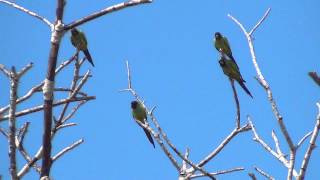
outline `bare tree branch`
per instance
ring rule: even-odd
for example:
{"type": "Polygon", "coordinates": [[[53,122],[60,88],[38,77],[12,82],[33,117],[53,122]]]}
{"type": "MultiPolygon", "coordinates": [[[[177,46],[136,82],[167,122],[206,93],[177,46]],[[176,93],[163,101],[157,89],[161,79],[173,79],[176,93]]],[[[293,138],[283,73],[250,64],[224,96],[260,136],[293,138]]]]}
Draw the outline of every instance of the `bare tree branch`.
{"type": "MultiPolygon", "coordinates": [[[[277,159],[286,167],[289,169],[290,168],[290,164],[289,162],[283,154],[281,155],[276,152],[266,143],[261,139],[256,130],[255,127],[252,122],[249,116],[248,115],[248,119],[251,127],[252,127],[252,131],[254,135],[254,136],[253,140],[257,142],[267,151],[271,154],[277,159]]],[[[294,170],[293,169],[293,174],[296,178],[298,176],[297,172],[294,170]]]]}
{"type": "Polygon", "coordinates": [[[1,3],[4,3],[17,9],[23,12],[28,14],[29,15],[34,17],[40,20],[50,27],[52,30],[53,28],[53,24],[48,20],[46,18],[39,15],[38,14],[23,7],[18,5],[18,4],[5,0],[0,0],[1,3]]]}
{"type": "Polygon", "coordinates": [[[238,134],[242,132],[245,132],[251,130],[251,126],[248,124],[245,125],[238,129],[239,128],[236,128],[220,143],[217,148],[210,153],[210,154],[197,164],[197,166],[201,167],[205,165],[207,163],[219,153],[234,137],[238,134]]]}
{"type": "Polygon", "coordinates": [[[250,52],[252,57],[252,61],[254,65],[255,69],[257,73],[257,79],[267,93],[268,99],[270,103],[274,114],[280,127],[281,131],[285,138],[290,150],[290,156],[288,170],[288,174],[287,179],[290,180],[292,179],[292,174],[294,171],[295,158],[296,152],[296,148],[291,138],[283,121],[283,118],[280,113],[277,106],[276,102],[273,97],[271,89],[269,85],[262,74],[258,64],[257,61],[253,44],[252,38],[252,34],[261,24],[267,17],[269,15],[270,9],[271,8],[269,8],[261,19],[254,27],[248,34],[248,32],[240,22],[235,18],[229,14],[228,17],[232,19],[241,29],[246,37],[248,42],[250,52]]]}
{"type": "MultiPolygon", "coordinates": [[[[230,169],[218,171],[213,173],[210,173],[210,174],[215,176],[217,175],[226,174],[234,172],[246,170],[242,167],[238,167],[236,168],[230,169]]],[[[196,175],[192,175],[191,178],[192,179],[203,177],[206,175],[202,174],[194,174],[196,175]]]]}
{"type": "Polygon", "coordinates": [[[313,131],[308,132],[303,138],[300,138],[302,139],[298,142],[297,146],[297,149],[301,146],[306,139],[312,135],[313,131]]]}
{"type": "Polygon", "coordinates": [[[275,145],[277,153],[278,154],[281,156],[286,156],[282,153],[279,143],[279,141],[273,129],[272,132],[272,137],[275,143],[275,145]]]}
{"type": "Polygon", "coordinates": [[[38,169],[36,163],[40,158],[41,158],[43,149],[42,146],[41,147],[34,156],[32,160],[27,162],[22,168],[19,172],[18,175],[19,178],[21,178],[29,171],[31,167],[35,166],[36,170],[40,173],[41,173],[41,169],[40,171],[41,168],[38,169]]]}
{"type": "MultiPolygon", "coordinates": [[[[198,166],[192,162],[188,159],[186,159],[184,155],[173,145],[169,139],[164,131],[163,131],[158,122],[153,114],[154,113],[148,113],[150,116],[152,121],[155,125],[161,135],[166,142],[177,155],[187,163],[191,166],[192,166],[193,169],[198,170],[211,179],[215,180],[216,178],[213,176],[208,172],[199,166],[198,166]]],[[[153,112],[152,110],[151,112],[153,112]]]]}
{"type": "Polygon", "coordinates": [[[10,106],[8,118],[9,118],[9,140],[9,151],[10,167],[9,169],[11,177],[12,180],[18,180],[17,172],[16,153],[16,145],[15,141],[16,129],[16,119],[15,115],[16,109],[17,91],[19,80],[16,71],[14,67],[13,66],[10,72],[10,106]]]}
{"type": "MultiPolygon", "coordinates": [[[[43,82],[33,87],[23,96],[18,99],[17,100],[17,104],[21,103],[30,98],[35,92],[39,92],[40,89],[41,91],[44,84],[44,80],[43,82]]],[[[58,73],[64,68],[77,58],[78,54],[77,52],[76,54],[71,57],[70,59],[65,61],[56,69],[56,73],[58,73]]],[[[0,116],[8,110],[9,110],[9,105],[6,106],[0,109],[0,116]]],[[[0,65],[0,69],[1,71],[1,67],[5,67],[1,64],[0,65]]],[[[0,121],[1,123],[1,119],[0,117],[0,121]]]]}
{"type": "Polygon", "coordinates": [[[320,78],[317,74],[316,72],[310,72],[308,73],[311,78],[311,80],[312,78],[314,82],[319,86],[320,86],[320,78]]]}
{"type": "Polygon", "coordinates": [[[0,127],[0,133],[2,133],[7,139],[9,137],[8,133],[4,128],[0,127]]]}
{"type": "MultiPolygon", "coordinates": [[[[294,143],[293,143],[291,138],[283,121],[283,119],[279,111],[275,101],[273,97],[271,89],[269,85],[262,74],[259,66],[257,62],[257,58],[256,57],[252,39],[251,36],[253,34],[249,34],[248,32],[240,22],[235,18],[229,14],[228,17],[230,18],[240,27],[247,39],[250,51],[252,57],[252,61],[254,65],[256,72],[257,72],[258,80],[267,92],[269,101],[271,105],[273,112],[277,119],[280,126],[282,132],[288,144],[290,149],[293,150],[295,149],[294,143]]],[[[266,11],[265,15],[260,22],[256,24],[255,29],[250,30],[252,31],[252,32],[259,27],[263,21],[267,16],[269,14],[270,8],[266,11]]]]}
{"type": "Polygon", "coordinates": [[[151,0],[131,0],[129,1],[120,3],[106,8],[92,14],[84,17],[69,24],[64,27],[64,30],[67,31],[73,28],[90,21],[100,17],[107,14],[123,9],[129,7],[141,4],[147,3],[151,3],[153,1],[151,0]]]}
{"type": "Polygon", "coordinates": [[[74,115],[82,105],[86,103],[88,101],[80,101],[71,111],[71,112],[62,119],[62,123],[66,122],[68,120],[74,116],[74,115]]]}
{"type": "Polygon", "coordinates": [[[68,152],[75,148],[84,142],[84,139],[81,138],[81,139],[75,142],[69,146],[65,148],[58,153],[54,156],[52,158],[53,163],[55,161],[63,155],[68,152]]]}
{"type": "Polygon", "coordinates": [[[234,97],[236,106],[236,127],[239,128],[240,128],[240,117],[241,119],[240,114],[240,104],[238,98],[236,89],[234,85],[234,82],[230,77],[229,80],[230,81],[233,92],[234,97]]]}
{"type": "Polygon", "coordinates": [[[44,128],[42,141],[43,149],[43,155],[41,171],[40,177],[50,176],[50,171],[52,163],[51,154],[52,145],[51,142],[52,118],[53,111],[53,107],[55,80],[56,75],[55,71],[57,63],[57,59],[60,46],[60,42],[62,37],[64,33],[63,28],[64,27],[63,22],[63,17],[65,4],[65,0],[57,0],[56,13],[56,20],[54,24],[54,27],[51,34],[51,38],[50,43],[51,41],[50,52],[48,62],[47,73],[45,81],[43,88],[43,92],[44,106],[43,105],[44,113],[44,128]]]}
{"type": "Polygon", "coordinates": [[[255,31],[262,23],[268,16],[271,10],[271,8],[268,8],[264,15],[263,16],[260,20],[252,29],[249,33],[249,36],[251,36],[255,31]]]}
{"type": "MultiPolygon", "coordinates": [[[[85,97],[78,97],[70,99],[69,98],[63,99],[60,100],[53,103],[53,107],[61,105],[72,102],[83,101],[88,101],[93,100],[97,97],[93,96],[87,96],[85,97]]],[[[16,117],[24,116],[25,115],[36,112],[40,111],[44,109],[44,105],[40,105],[38,106],[37,106],[20,111],[15,114],[16,117]]],[[[2,117],[1,116],[0,121],[5,120],[9,118],[9,116],[7,115],[2,117]]]]}
{"type": "Polygon", "coordinates": [[[78,125],[75,123],[65,123],[67,124],[63,124],[57,127],[57,130],[59,130],[63,128],[74,126],[78,125]]]}
{"type": "Polygon", "coordinates": [[[9,78],[10,78],[10,70],[6,69],[4,65],[2,64],[0,64],[0,69],[4,74],[5,75],[9,78]]]}
{"type": "Polygon", "coordinates": [[[316,143],[315,145],[319,132],[320,126],[320,103],[317,103],[318,108],[318,112],[319,111],[316,119],[316,123],[313,131],[312,134],[309,144],[309,146],[304,156],[300,170],[298,180],[304,180],[306,171],[314,148],[316,147],[316,143]]]}
{"type": "Polygon", "coordinates": [[[20,70],[17,74],[17,78],[20,78],[22,76],[29,70],[33,67],[33,63],[32,62],[28,64],[20,70]]]}
{"type": "Polygon", "coordinates": [[[248,176],[253,180],[257,180],[257,179],[254,173],[248,173],[248,176]]]}
{"type": "Polygon", "coordinates": [[[254,167],[255,170],[263,176],[270,180],[275,180],[273,177],[261,169],[257,167],[254,167]]]}

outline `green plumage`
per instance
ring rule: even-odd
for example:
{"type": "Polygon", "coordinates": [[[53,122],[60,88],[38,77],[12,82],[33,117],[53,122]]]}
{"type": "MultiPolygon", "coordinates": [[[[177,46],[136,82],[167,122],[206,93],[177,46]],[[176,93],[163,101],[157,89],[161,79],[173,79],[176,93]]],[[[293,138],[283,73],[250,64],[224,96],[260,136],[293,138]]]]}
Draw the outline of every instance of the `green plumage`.
{"type": "Polygon", "coordinates": [[[215,34],[215,40],[214,44],[216,49],[219,51],[221,51],[227,55],[232,59],[233,59],[232,54],[232,52],[227,38],[221,35],[221,33],[217,32],[215,34]]]}
{"type": "MultiPolygon", "coordinates": [[[[140,102],[136,101],[132,101],[131,104],[132,114],[133,118],[137,120],[138,121],[139,121],[143,124],[145,124],[147,119],[147,114],[146,110],[140,102]]],[[[144,131],[148,139],[153,146],[154,148],[155,146],[155,145],[152,137],[150,133],[147,129],[143,128],[144,131]]]]}
{"type": "Polygon", "coordinates": [[[227,75],[230,79],[235,80],[239,83],[239,84],[249,96],[253,97],[248,89],[245,85],[245,80],[243,79],[238,67],[236,63],[231,59],[227,59],[226,57],[222,56],[221,55],[219,62],[220,65],[225,75],[227,75]]]}
{"type": "Polygon", "coordinates": [[[220,32],[216,32],[215,34],[214,45],[217,50],[218,51],[225,54],[233,60],[236,66],[238,66],[232,54],[232,49],[231,51],[230,45],[227,38],[223,36],[220,32]]]}
{"type": "Polygon", "coordinates": [[[88,45],[86,37],[84,33],[75,28],[74,27],[71,31],[71,42],[74,47],[78,49],[76,50],[82,51],[85,55],[88,61],[94,66],[94,64],[91,56],[88,50],[88,45]]]}

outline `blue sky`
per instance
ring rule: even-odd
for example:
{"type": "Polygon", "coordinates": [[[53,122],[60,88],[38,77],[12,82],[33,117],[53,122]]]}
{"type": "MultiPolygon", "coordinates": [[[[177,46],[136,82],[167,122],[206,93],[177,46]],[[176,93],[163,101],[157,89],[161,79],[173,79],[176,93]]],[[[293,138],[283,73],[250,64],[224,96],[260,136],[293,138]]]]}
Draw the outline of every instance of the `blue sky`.
{"type": "MultiPolygon", "coordinates": [[[[157,105],[155,114],[163,128],[173,143],[183,152],[187,146],[191,149],[190,157],[194,162],[198,162],[215,148],[234,128],[235,109],[231,86],[217,63],[218,54],[213,47],[212,39],[214,32],[219,31],[227,37],[247,85],[255,98],[251,100],[237,84],[241,108],[242,124],[246,122],[246,115],[250,115],[260,135],[269,145],[274,146],[271,136],[272,128],[278,134],[283,151],[288,152],[287,146],[274,117],[264,91],[254,78],[256,74],[251,59],[246,40],[239,28],[227,16],[228,12],[238,18],[248,29],[252,27],[268,8],[272,8],[270,16],[255,33],[254,42],[259,65],[271,87],[289,132],[296,144],[306,132],[313,130],[317,112],[316,103],[319,98],[319,89],[306,74],[312,70],[320,72],[317,57],[320,47],[320,31],[318,9],[320,2],[316,0],[304,1],[217,1],[165,1],[157,0],[150,4],[131,8],[108,15],[79,27],[87,36],[90,51],[96,65],[93,69],[88,62],[83,66],[82,73],[91,68],[93,76],[84,88],[88,94],[95,95],[97,99],[86,104],[70,122],[77,122],[78,126],[63,130],[55,138],[53,144],[53,154],[57,153],[62,148],[83,137],[85,143],[55,163],[52,170],[53,179],[75,179],[150,180],[177,179],[178,174],[158,145],[155,150],[148,142],[142,131],[131,118],[130,101],[134,98],[128,93],[118,93],[119,90],[127,87],[125,60],[129,61],[132,70],[133,86],[149,107],[157,105]]],[[[50,42],[50,31],[44,23],[0,3],[0,21],[4,25],[0,29],[1,64],[20,68],[32,61],[35,66],[21,80],[18,94],[22,95],[29,89],[43,80],[46,73],[50,42]]],[[[205,168],[211,172],[240,166],[245,167],[245,171],[219,176],[219,179],[248,179],[247,173],[254,171],[252,166],[257,166],[267,171],[277,179],[285,179],[287,172],[286,168],[260,146],[252,140],[252,133],[248,132],[238,136],[214,159],[205,168]]],[[[70,0],[67,4],[64,18],[67,23],[107,6],[120,2],[112,0],[79,2],[75,0],[70,0]]],[[[18,127],[26,121],[31,121],[30,130],[26,138],[25,146],[32,155],[36,152],[41,143],[42,131],[42,112],[18,119],[18,127]]],[[[54,21],[55,3],[37,0],[16,2],[54,21]]],[[[8,171],[7,141],[2,135],[0,141],[0,175],[9,180],[8,171]]],[[[307,174],[307,179],[319,179],[318,166],[320,162],[319,149],[315,148],[307,174]]],[[[68,32],[63,39],[59,54],[59,62],[65,60],[75,52],[69,41],[70,34],[68,32]]],[[[1,93],[0,103],[1,107],[9,103],[9,83],[5,75],[0,75],[1,93]]],[[[72,72],[70,68],[57,76],[57,86],[69,86],[72,72]]],[[[42,95],[38,94],[28,102],[17,107],[21,109],[42,103],[42,95]]],[[[298,152],[296,167],[300,165],[307,146],[307,142],[298,152]]],[[[39,176],[32,170],[24,179],[35,179],[39,176]]],[[[19,155],[19,168],[25,163],[19,155]]],[[[1,122],[0,126],[7,128],[7,123],[1,122]]],[[[58,107],[55,112],[60,112],[58,107]]]]}

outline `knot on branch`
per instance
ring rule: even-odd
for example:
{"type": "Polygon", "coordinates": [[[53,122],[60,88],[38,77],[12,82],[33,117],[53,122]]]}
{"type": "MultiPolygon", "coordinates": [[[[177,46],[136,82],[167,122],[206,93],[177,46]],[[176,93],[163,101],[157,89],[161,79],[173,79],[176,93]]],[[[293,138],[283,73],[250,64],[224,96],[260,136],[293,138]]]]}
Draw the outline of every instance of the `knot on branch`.
{"type": "Polygon", "coordinates": [[[59,42],[61,39],[64,33],[64,25],[61,20],[58,20],[56,24],[54,26],[52,30],[51,38],[51,42],[56,44],[59,43],[59,42]]]}
{"type": "Polygon", "coordinates": [[[44,84],[42,89],[43,93],[43,96],[45,100],[52,100],[53,98],[54,85],[54,81],[51,81],[47,79],[45,79],[44,84]]]}

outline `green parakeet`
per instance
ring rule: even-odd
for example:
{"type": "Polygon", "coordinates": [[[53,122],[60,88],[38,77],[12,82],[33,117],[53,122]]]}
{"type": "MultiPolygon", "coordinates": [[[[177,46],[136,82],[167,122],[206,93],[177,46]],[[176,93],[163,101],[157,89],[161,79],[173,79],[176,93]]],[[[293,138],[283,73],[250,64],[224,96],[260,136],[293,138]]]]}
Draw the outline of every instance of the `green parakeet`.
{"type": "Polygon", "coordinates": [[[216,32],[215,35],[215,40],[214,44],[216,49],[220,52],[221,51],[227,55],[232,59],[234,60],[233,55],[232,57],[232,52],[227,38],[223,36],[222,35],[220,32],[216,32]]]}
{"type": "MultiPolygon", "coordinates": [[[[147,114],[146,110],[140,102],[136,101],[132,101],[131,104],[131,106],[133,118],[139,121],[144,124],[146,123],[147,118],[147,114]]],[[[148,139],[155,149],[155,145],[152,137],[150,133],[147,129],[143,128],[144,131],[148,139]]]]}
{"type": "Polygon", "coordinates": [[[243,88],[245,92],[253,98],[253,97],[248,89],[245,85],[244,83],[246,82],[242,77],[241,73],[240,73],[239,69],[234,60],[230,59],[227,55],[226,57],[225,54],[221,54],[223,55],[220,57],[219,63],[225,75],[227,75],[230,79],[235,80],[239,83],[239,85],[243,88]]]}
{"type": "Polygon", "coordinates": [[[88,61],[94,66],[94,64],[91,56],[88,50],[88,45],[86,37],[84,33],[75,28],[74,28],[72,29],[71,30],[71,42],[74,47],[78,49],[76,50],[82,51],[85,55],[88,61]]]}

